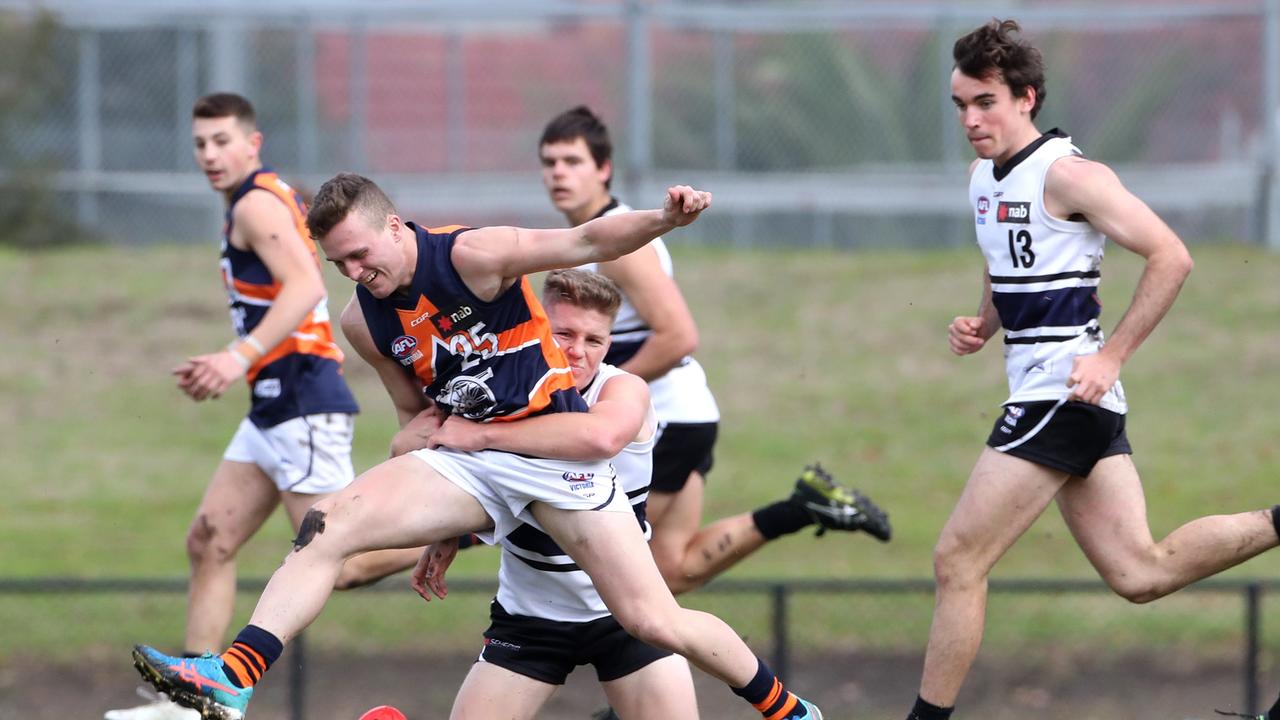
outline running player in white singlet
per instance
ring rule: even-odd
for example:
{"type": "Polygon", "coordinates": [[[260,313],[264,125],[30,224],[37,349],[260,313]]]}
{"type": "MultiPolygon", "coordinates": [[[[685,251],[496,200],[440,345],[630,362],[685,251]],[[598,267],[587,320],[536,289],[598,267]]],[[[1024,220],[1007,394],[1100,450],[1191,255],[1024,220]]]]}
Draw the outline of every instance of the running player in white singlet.
{"type": "Polygon", "coordinates": [[[976,315],[956,317],[949,327],[949,346],[957,356],[977,352],[1002,329],[1010,396],[935,547],[936,604],[920,689],[909,720],[948,719],[983,636],[987,579],[995,563],[1055,500],[1077,544],[1110,587],[1130,602],[1147,603],[1278,545],[1277,508],[1201,518],[1180,527],[1157,544],[1149,529],[1142,489],[1125,432],[1125,402],[1118,371],[1170,308],[1193,264],[1181,240],[1104,165],[1089,160],[1058,130],[1041,133],[1033,122],[1045,98],[1043,63],[1039,52],[1019,37],[1017,22],[991,21],[955,42],[951,91],[960,122],[979,159],[971,167],[970,208],[986,263],[982,298],[976,315]],[[1146,266],[1131,303],[1105,344],[1099,324],[1100,306],[1096,295],[1105,237],[1146,259],[1146,266]]]}
{"type": "MultiPolygon", "coordinates": [[[[789,497],[749,513],[742,513],[702,526],[705,477],[711,468],[720,415],[703,369],[692,355],[698,343],[698,330],[675,280],[670,255],[661,237],[634,252],[609,262],[584,264],[582,268],[602,273],[617,283],[624,297],[613,332],[612,346],[605,361],[646,379],[662,427],[655,450],[648,514],[654,530],[650,548],[668,586],[677,594],[700,586],[770,541],[815,524],[824,530],[863,530],[886,542],[891,535],[887,516],[866,497],[835,484],[819,466],[807,467],[789,497]]],[[[573,108],[552,119],[544,129],[538,146],[544,185],[554,206],[574,225],[596,217],[610,216],[631,210],[609,194],[612,176],[611,143],[606,125],[586,107],[573,108]]]]}
{"type": "MultiPolygon", "coordinates": [[[[491,624],[485,633],[485,644],[454,702],[453,717],[533,718],[577,665],[593,664],[608,698],[624,719],[697,717],[691,677],[685,660],[630,637],[610,614],[587,575],[545,534],[527,523],[503,538],[498,593],[491,606],[491,624]]],[[[494,426],[450,416],[429,443],[467,451],[489,448],[567,459],[584,458],[603,452],[614,453],[612,464],[642,527],[648,530],[644,515],[657,423],[644,381],[602,361],[609,347],[610,329],[621,298],[615,285],[602,275],[576,270],[550,272],[543,287],[543,303],[558,345],[565,353],[589,413],[564,413],[494,426]]],[[[457,552],[456,540],[427,547],[413,575],[413,586],[426,600],[448,594],[444,574],[457,552]]]]}

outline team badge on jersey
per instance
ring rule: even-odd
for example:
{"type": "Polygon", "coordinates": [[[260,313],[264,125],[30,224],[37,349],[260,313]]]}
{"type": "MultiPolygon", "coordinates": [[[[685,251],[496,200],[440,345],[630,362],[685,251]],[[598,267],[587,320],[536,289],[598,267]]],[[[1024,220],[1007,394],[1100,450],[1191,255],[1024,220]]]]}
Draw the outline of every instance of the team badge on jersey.
{"type": "Polygon", "coordinates": [[[1001,201],[998,206],[996,218],[998,222],[1004,223],[1030,224],[1030,202],[1015,202],[1001,201]]]}
{"type": "Polygon", "coordinates": [[[980,225],[985,224],[986,220],[985,216],[988,212],[990,208],[990,200],[985,195],[978,198],[976,207],[977,215],[975,219],[976,223],[980,225]]]}
{"type": "Polygon", "coordinates": [[[391,350],[394,357],[406,366],[412,366],[414,362],[423,357],[422,353],[418,348],[418,343],[417,339],[409,335],[401,335],[393,340],[391,346],[391,350]]]}
{"type": "Polygon", "coordinates": [[[436,401],[450,408],[454,412],[472,420],[480,420],[485,418],[496,403],[496,397],[492,389],[485,382],[493,376],[493,371],[490,367],[477,376],[459,375],[449,380],[437,396],[436,401]]]}

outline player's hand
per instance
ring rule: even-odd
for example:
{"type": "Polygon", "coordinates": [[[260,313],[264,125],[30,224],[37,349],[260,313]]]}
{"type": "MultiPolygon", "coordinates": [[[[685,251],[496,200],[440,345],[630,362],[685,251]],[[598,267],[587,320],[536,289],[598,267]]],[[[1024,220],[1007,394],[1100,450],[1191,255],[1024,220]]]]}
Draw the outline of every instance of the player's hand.
{"type": "Polygon", "coordinates": [[[442,411],[434,405],[420,412],[395,434],[391,443],[390,457],[397,457],[412,451],[430,447],[429,440],[433,434],[437,432],[444,418],[442,411]]]}
{"type": "Polygon", "coordinates": [[[486,449],[488,445],[486,433],[487,426],[455,415],[450,415],[427,440],[429,448],[445,447],[466,452],[473,452],[486,449]]]}
{"type": "Polygon", "coordinates": [[[231,383],[243,376],[246,371],[241,362],[228,349],[215,353],[193,357],[173,371],[178,377],[178,387],[196,401],[219,397],[231,383]]]}
{"type": "Polygon", "coordinates": [[[950,348],[953,353],[961,356],[977,352],[983,348],[990,334],[985,332],[984,319],[979,316],[957,316],[950,324],[948,330],[948,339],[950,348]]]}
{"type": "Polygon", "coordinates": [[[441,599],[445,598],[448,592],[445,577],[446,571],[456,557],[460,544],[456,537],[427,546],[411,574],[411,587],[429,603],[432,594],[441,599]]]}
{"type": "Polygon", "coordinates": [[[1072,389],[1068,399],[1098,405],[1107,392],[1115,385],[1118,379],[1121,363],[1102,352],[1094,354],[1077,356],[1074,361],[1072,370],[1066,384],[1072,389]]]}
{"type": "Polygon", "coordinates": [[[696,220],[700,213],[711,205],[712,196],[710,192],[696,190],[689,186],[681,185],[668,188],[663,210],[663,221],[675,227],[685,226],[696,220]]]}

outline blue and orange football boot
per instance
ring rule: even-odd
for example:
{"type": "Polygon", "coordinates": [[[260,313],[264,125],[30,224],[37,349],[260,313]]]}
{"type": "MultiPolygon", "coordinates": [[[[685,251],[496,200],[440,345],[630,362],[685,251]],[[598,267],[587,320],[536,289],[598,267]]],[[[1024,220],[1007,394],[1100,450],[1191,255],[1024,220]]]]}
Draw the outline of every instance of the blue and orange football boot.
{"type": "Polygon", "coordinates": [[[132,652],[134,665],[146,681],[179,705],[199,711],[202,720],[242,720],[253,691],[252,687],[245,688],[237,687],[227,676],[221,659],[209,652],[198,658],[184,658],[167,656],[148,646],[137,645],[132,652]]]}

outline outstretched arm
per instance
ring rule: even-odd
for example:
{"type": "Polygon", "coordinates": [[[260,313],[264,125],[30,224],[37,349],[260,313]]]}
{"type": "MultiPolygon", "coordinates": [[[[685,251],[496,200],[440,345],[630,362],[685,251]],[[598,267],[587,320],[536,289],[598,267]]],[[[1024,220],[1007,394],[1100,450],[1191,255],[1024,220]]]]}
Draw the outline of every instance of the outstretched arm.
{"type": "Polygon", "coordinates": [[[631,442],[648,437],[655,430],[646,423],[649,406],[648,388],[644,381],[632,375],[619,375],[609,379],[597,401],[587,413],[574,412],[552,413],[514,421],[478,423],[451,415],[429,441],[431,447],[443,446],[465,451],[493,449],[547,458],[571,460],[601,460],[614,457],[631,442]]]}
{"type": "Polygon", "coordinates": [[[1068,383],[1073,389],[1072,398],[1096,405],[1117,380],[1121,367],[1154,329],[1171,307],[1194,264],[1185,246],[1175,233],[1144,203],[1125,188],[1112,170],[1105,165],[1076,157],[1061,159],[1052,165],[1046,178],[1045,197],[1046,209],[1061,218],[1080,213],[1097,229],[1121,246],[1144,257],[1146,264],[1131,303],[1100,352],[1077,358],[1068,383]]]}
{"type": "Polygon", "coordinates": [[[634,211],[594,219],[577,227],[565,229],[529,229],[509,227],[486,227],[467,231],[459,235],[453,247],[451,258],[459,274],[472,292],[482,299],[491,300],[521,276],[530,273],[610,260],[626,255],[668,231],[691,223],[711,204],[711,194],[685,186],[674,186],[667,190],[664,206],[661,210],[634,211]]]}

